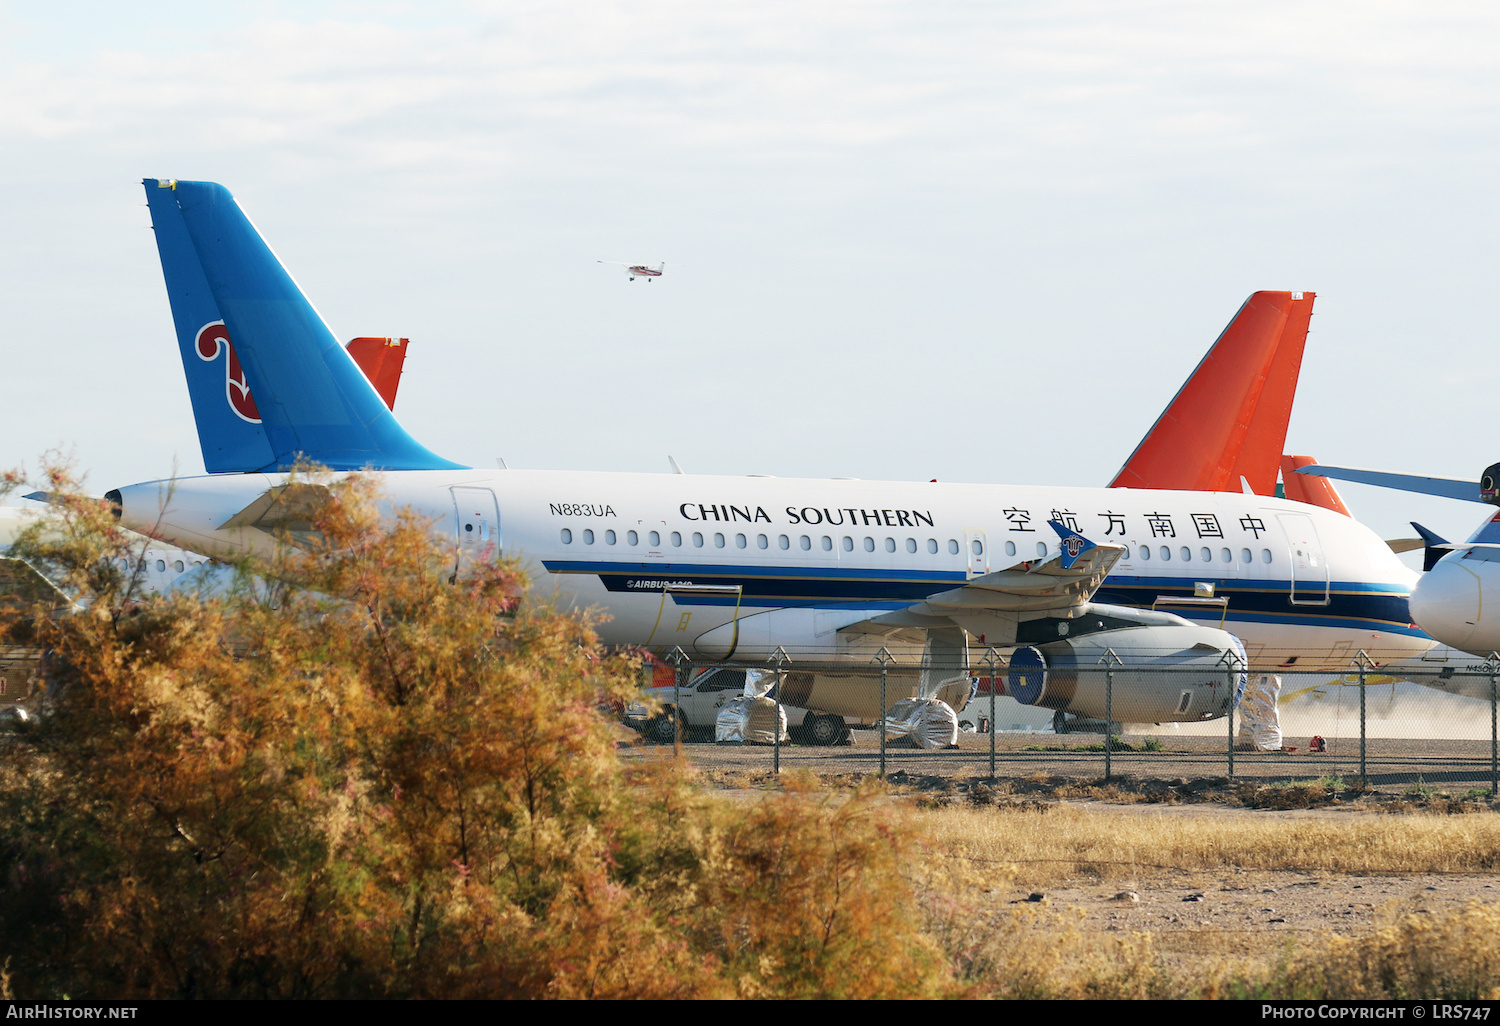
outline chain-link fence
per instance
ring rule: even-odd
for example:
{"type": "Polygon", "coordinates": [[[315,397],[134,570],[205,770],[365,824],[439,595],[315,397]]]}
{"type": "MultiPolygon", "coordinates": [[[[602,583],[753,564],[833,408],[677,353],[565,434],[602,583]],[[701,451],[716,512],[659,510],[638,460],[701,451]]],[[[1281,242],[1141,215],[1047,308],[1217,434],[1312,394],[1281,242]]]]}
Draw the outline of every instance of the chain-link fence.
{"type": "Polygon", "coordinates": [[[1105,658],[1099,665],[1039,668],[991,651],[956,673],[876,658],[868,667],[794,660],[782,652],[761,665],[693,661],[677,651],[672,663],[647,667],[646,693],[626,717],[647,742],[682,745],[699,762],[751,770],[811,769],[820,773],[909,774],[1013,778],[1041,775],[1078,780],[1172,779],[1276,782],[1314,780],[1400,792],[1494,795],[1500,776],[1497,706],[1500,658],[1447,667],[1378,669],[1357,652],[1347,672],[1244,673],[1231,662],[1176,666],[1105,658]],[[938,701],[953,711],[951,719],[928,713],[938,701]],[[726,710],[739,717],[739,730],[725,730],[726,710]]]}

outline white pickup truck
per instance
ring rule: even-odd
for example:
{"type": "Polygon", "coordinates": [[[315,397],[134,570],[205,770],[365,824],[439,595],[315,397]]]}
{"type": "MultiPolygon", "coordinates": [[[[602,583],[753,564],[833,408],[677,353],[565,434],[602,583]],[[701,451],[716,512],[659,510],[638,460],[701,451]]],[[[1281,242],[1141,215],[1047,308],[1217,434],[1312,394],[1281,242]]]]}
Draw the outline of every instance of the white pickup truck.
{"type": "MultiPolygon", "coordinates": [[[[727,700],[745,693],[746,668],[722,667],[696,671],[680,688],[680,708],[676,703],[676,689],[671,686],[656,686],[643,690],[644,701],[627,706],[624,721],[655,743],[670,744],[674,741],[674,712],[681,723],[684,740],[691,735],[712,737],[718,713],[727,700]]],[[[849,725],[858,725],[859,721],[831,714],[822,714],[786,705],[785,710],[789,732],[796,738],[815,745],[836,745],[847,739],[849,725]]],[[[750,669],[750,673],[765,675],[770,671],[750,669]]],[[[774,687],[767,697],[776,698],[774,687]]]]}

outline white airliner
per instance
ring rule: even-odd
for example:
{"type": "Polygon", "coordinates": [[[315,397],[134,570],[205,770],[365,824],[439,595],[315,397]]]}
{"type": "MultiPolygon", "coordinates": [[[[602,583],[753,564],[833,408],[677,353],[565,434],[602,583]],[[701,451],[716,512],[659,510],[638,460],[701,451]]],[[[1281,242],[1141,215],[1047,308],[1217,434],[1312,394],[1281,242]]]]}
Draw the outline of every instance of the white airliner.
{"type": "MultiPolygon", "coordinates": [[[[1020,701],[1091,715],[1102,715],[1089,670],[1111,659],[1124,662],[1114,718],[1147,721],[1196,720],[1225,714],[1234,699],[1224,671],[1307,669],[1345,669],[1358,650],[1381,663],[1422,653],[1433,643],[1410,623],[1406,606],[1413,575],[1376,535],[1346,516],[1315,506],[1240,492],[1080,488],[470,469],[434,456],[401,428],[221,185],[146,181],[167,279],[191,263],[213,301],[177,322],[180,339],[196,339],[203,323],[221,323],[239,355],[272,458],[204,477],[138,484],[111,492],[125,525],[193,550],[223,556],[270,549],[324,486],[287,479],[300,455],[340,472],[380,471],[391,503],[421,510],[453,534],[456,564],[498,552],[519,558],[564,598],[609,613],[600,635],[610,644],[683,649],[695,659],[762,663],[782,648],[794,660],[823,665],[803,683],[816,689],[835,664],[863,676],[883,646],[907,669],[921,663],[964,671],[989,647],[1012,654],[1009,689],[1020,701]],[[1151,673],[1169,665],[1199,675],[1151,673]]],[[[203,371],[184,354],[187,375],[203,371]]]]}

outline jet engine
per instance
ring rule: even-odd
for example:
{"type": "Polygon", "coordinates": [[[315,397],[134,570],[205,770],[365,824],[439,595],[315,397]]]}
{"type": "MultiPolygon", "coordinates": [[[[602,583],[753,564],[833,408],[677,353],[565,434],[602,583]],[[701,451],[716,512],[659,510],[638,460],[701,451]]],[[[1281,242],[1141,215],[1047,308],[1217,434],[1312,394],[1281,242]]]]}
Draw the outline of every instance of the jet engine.
{"type": "Polygon", "coordinates": [[[1241,697],[1247,684],[1248,662],[1243,644],[1233,634],[1214,628],[1188,624],[1140,626],[1108,630],[1016,649],[1008,668],[1008,692],[1019,702],[1097,719],[1106,717],[1106,687],[1112,687],[1111,720],[1118,722],[1172,722],[1209,720],[1225,715],[1241,697]]]}

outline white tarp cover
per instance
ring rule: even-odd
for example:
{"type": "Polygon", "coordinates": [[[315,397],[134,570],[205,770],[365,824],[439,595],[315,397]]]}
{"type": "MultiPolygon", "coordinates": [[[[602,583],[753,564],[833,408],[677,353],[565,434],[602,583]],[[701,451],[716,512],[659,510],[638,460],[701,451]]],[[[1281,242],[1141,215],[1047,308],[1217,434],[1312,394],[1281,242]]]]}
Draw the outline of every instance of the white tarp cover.
{"type": "Polygon", "coordinates": [[[945,702],[937,699],[910,698],[898,701],[891,706],[884,723],[887,740],[909,739],[914,744],[925,749],[942,749],[956,745],[958,733],[958,717],[953,708],[945,702]]]}
{"type": "MultiPolygon", "coordinates": [[[[735,742],[761,744],[774,744],[773,724],[777,723],[779,712],[779,734],[782,742],[790,741],[785,710],[779,709],[776,702],[770,698],[741,695],[727,700],[716,717],[715,738],[717,742],[735,742]]],[[[752,685],[747,681],[746,690],[750,690],[752,685]]]]}
{"type": "Polygon", "coordinates": [[[1237,744],[1261,751],[1280,751],[1283,746],[1283,736],[1280,723],[1278,702],[1282,681],[1280,675],[1258,675],[1251,678],[1238,708],[1240,719],[1237,744]]]}

